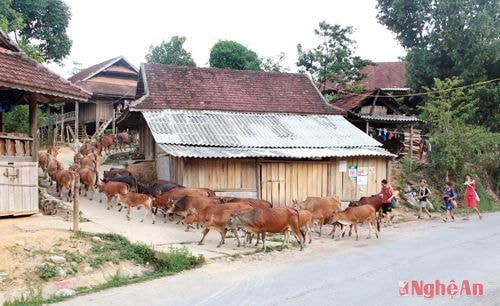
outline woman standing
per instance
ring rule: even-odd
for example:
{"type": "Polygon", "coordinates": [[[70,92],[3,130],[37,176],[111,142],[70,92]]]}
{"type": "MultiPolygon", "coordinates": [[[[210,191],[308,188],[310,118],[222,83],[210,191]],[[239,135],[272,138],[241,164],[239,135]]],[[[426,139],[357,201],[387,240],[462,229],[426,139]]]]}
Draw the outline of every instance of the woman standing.
{"type": "Polygon", "coordinates": [[[479,219],[483,219],[478,209],[477,208],[477,194],[475,190],[476,184],[474,180],[472,179],[471,175],[468,174],[465,176],[466,180],[464,184],[465,186],[465,195],[464,204],[466,208],[466,216],[465,220],[469,220],[470,208],[473,208],[477,213],[479,217],[479,219]]]}
{"type": "Polygon", "coordinates": [[[388,226],[392,226],[391,213],[392,212],[391,201],[394,196],[393,193],[393,189],[391,185],[389,185],[386,179],[381,180],[382,186],[380,193],[383,202],[382,211],[386,215],[387,219],[386,223],[388,226]]]}

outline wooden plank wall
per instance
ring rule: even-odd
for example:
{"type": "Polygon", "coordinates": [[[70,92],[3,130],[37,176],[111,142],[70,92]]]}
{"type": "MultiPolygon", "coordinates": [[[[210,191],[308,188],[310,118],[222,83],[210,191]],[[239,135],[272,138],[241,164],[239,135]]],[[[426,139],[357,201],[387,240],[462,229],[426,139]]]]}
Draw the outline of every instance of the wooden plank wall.
{"type": "Polygon", "coordinates": [[[149,128],[145,122],[141,125],[139,129],[139,153],[143,154],[145,159],[147,160],[151,160],[155,158],[156,154],[156,149],[155,151],[156,144],[149,128]]]}
{"type": "MultiPolygon", "coordinates": [[[[243,192],[256,192],[257,188],[256,177],[256,161],[249,159],[185,159],[183,166],[183,184],[192,188],[202,187],[209,188],[215,191],[220,192],[242,191],[243,192]]],[[[177,158],[171,169],[181,169],[177,164],[177,158]]],[[[179,177],[179,174],[174,171],[172,177],[179,177]]]]}
{"type": "Polygon", "coordinates": [[[264,162],[260,163],[261,171],[261,198],[270,201],[275,207],[279,207],[291,204],[292,200],[304,201],[308,196],[329,196],[329,191],[328,186],[329,162],[308,161],[300,162],[270,161],[272,162],[264,162]]]}
{"type": "Polygon", "coordinates": [[[0,216],[17,215],[30,214],[38,212],[38,171],[36,162],[16,162],[12,163],[4,162],[0,162],[0,170],[1,174],[8,173],[9,175],[18,174],[9,178],[4,175],[0,175],[0,195],[2,196],[2,200],[0,200],[0,216]]]}
{"type": "Polygon", "coordinates": [[[79,122],[85,124],[93,122],[95,122],[96,114],[96,104],[92,103],[80,103],[79,106],[79,122]]]}
{"type": "Polygon", "coordinates": [[[98,101],[100,102],[96,104],[96,108],[95,121],[100,121],[104,122],[106,121],[113,116],[113,102],[111,101],[98,101]]]}

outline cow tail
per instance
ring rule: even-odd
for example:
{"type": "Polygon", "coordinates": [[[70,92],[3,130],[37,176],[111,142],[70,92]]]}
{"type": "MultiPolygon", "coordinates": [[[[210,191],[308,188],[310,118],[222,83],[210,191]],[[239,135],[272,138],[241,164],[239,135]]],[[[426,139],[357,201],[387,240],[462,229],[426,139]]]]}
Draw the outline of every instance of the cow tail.
{"type": "Polygon", "coordinates": [[[98,172],[96,169],[95,173],[96,171],[95,176],[94,188],[95,187],[99,186],[98,185],[99,175],[98,177],[98,172]]]}
{"type": "MultiPolygon", "coordinates": [[[[300,223],[300,219],[299,212],[297,209],[293,208],[288,208],[294,211],[296,215],[297,221],[297,225],[301,224],[300,223]]],[[[301,234],[303,241],[307,240],[306,239],[305,235],[305,231],[301,230],[299,226],[299,231],[301,234]]]]}
{"type": "Polygon", "coordinates": [[[376,211],[376,216],[375,214],[376,220],[377,232],[380,232],[380,222],[379,213],[380,215],[382,213],[380,209],[377,213],[376,211]]]}

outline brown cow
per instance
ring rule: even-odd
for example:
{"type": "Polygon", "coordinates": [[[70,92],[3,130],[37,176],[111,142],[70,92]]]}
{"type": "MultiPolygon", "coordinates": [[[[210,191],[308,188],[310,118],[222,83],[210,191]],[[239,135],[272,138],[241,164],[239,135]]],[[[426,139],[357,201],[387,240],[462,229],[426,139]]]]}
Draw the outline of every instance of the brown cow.
{"type": "MultiPolygon", "coordinates": [[[[142,205],[146,211],[141,221],[142,223],[148,212],[151,214],[153,220],[153,224],[155,224],[155,217],[152,213],[152,198],[148,195],[143,194],[134,192],[129,192],[125,194],[118,193],[118,198],[121,203],[125,203],[127,206],[127,218],[130,222],[131,218],[130,217],[130,212],[132,207],[136,207],[139,209],[142,205]]],[[[121,211],[123,207],[121,204],[119,211],[121,211]]]]}
{"type": "MultiPolygon", "coordinates": [[[[303,247],[303,242],[305,238],[300,231],[299,224],[299,215],[297,210],[286,207],[282,207],[280,208],[271,208],[265,209],[255,208],[248,212],[239,212],[232,214],[228,220],[226,227],[229,229],[235,229],[241,226],[247,233],[258,234],[262,234],[263,248],[264,252],[266,250],[265,241],[266,232],[277,233],[282,233],[286,236],[290,228],[293,231],[302,251],[303,247]]],[[[282,248],[285,245],[286,241],[284,238],[282,248]]]]}
{"type": "Polygon", "coordinates": [[[121,132],[116,135],[116,140],[118,144],[120,151],[123,151],[125,145],[129,145],[130,149],[132,145],[132,139],[131,135],[127,132],[125,131],[126,132],[121,132]]]}
{"type": "MultiPolygon", "coordinates": [[[[202,210],[209,205],[219,204],[221,203],[220,198],[216,197],[201,197],[185,196],[174,203],[164,212],[165,216],[165,223],[167,215],[177,212],[183,217],[185,217],[188,211],[192,209],[202,210]]],[[[158,198],[153,198],[153,205],[158,207],[156,202],[158,198]]],[[[189,231],[189,225],[188,225],[185,231],[189,231]]]]}
{"type": "MultiPolygon", "coordinates": [[[[211,229],[217,230],[221,234],[221,239],[217,247],[219,247],[224,244],[227,231],[226,226],[229,216],[233,213],[239,211],[245,212],[254,209],[246,203],[241,202],[241,203],[224,204],[214,205],[207,205],[203,210],[190,209],[185,219],[185,224],[191,224],[195,222],[204,226],[205,228],[201,239],[198,244],[202,245],[204,239],[210,230],[211,229]]],[[[235,228],[231,229],[237,239],[238,246],[241,245],[235,226],[235,228]]]]}
{"type": "Polygon", "coordinates": [[[301,228],[305,228],[306,233],[304,237],[304,244],[305,242],[305,237],[308,236],[309,238],[309,245],[312,241],[312,224],[313,216],[311,212],[307,210],[298,210],[299,216],[299,227],[301,228]]]}
{"type": "Polygon", "coordinates": [[[108,153],[109,154],[115,141],[116,137],[115,133],[110,135],[108,135],[101,137],[100,142],[101,146],[103,151],[108,153]]]}
{"type": "Polygon", "coordinates": [[[78,152],[79,153],[75,153],[73,160],[75,164],[79,164],[80,162],[84,157],[84,155],[78,152]]]}
{"type": "Polygon", "coordinates": [[[93,169],[86,167],[82,167],[77,170],[80,177],[80,182],[81,184],[79,190],[80,194],[81,192],[81,186],[84,185],[85,187],[85,197],[87,196],[87,192],[90,190],[92,194],[89,199],[92,200],[92,199],[95,194],[95,189],[94,187],[97,181],[97,177],[98,177],[97,173],[98,172],[93,169]]]}
{"type": "Polygon", "coordinates": [[[116,176],[117,175],[128,176],[132,176],[131,172],[126,169],[122,168],[115,168],[113,167],[108,170],[109,171],[104,171],[103,174],[103,178],[106,179],[110,179],[116,176]]]}
{"type": "Polygon", "coordinates": [[[159,196],[163,196],[164,195],[174,201],[176,201],[180,199],[185,196],[195,196],[206,197],[215,196],[215,192],[207,188],[185,188],[177,187],[163,193],[159,193],[159,192],[155,195],[159,196]]]}
{"type": "Polygon", "coordinates": [[[371,234],[372,226],[376,227],[375,228],[375,234],[378,239],[378,230],[376,224],[376,211],[374,207],[370,205],[364,205],[356,207],[349,207],[345,210],[340,212],[336,211],[329,221],[333,223],[338,222],[345,225],[353,225],[355,230],[356,236],[357,241],[359,237],[358,232],[358,223],[362,223],[367,220],[369,220],[369,234],[367,238],[370,238],[371,234]]]}
{"type": "Polygon", "coordinates": [[[48,165],[51,160],[55,158],[54,157],[48,153],[41,153],[39,157],[39,162],[38,164],[40,168],[41,168],[44,175],[44,179],[47,179],[48,165]]]}
{"type": "Polygon", "coordinates": [[[228,197],[222,197],[220,198],[222,203],[245,202],[249,203],[252,207],[257,208],[271,208],[272,204],[268,201],[259,199],[251,198],[228,197]]]}
{"type": "Polygon", "coordinates": [[[54,158],[52,158],[49,162],[47,167],[47,171],[49,175],[49,180],[51,187],[53,184],[54,179],[55,181],[55,173],[60,170],[63,170],[64,168],[63,164],[56,159],[54,158]]]}
{"type": "Polygon", "coordinates": [[[338,197],[308,197],[304,202],[298,203],[294,200],[293,208],[300,210],[309,210],[312,214],[312,219],[318,221],[319,225],[319,236],[321,237],[322,230],[322,226],[327,223],[335,211],[340,210],[340,201],[338,197]]]}
{"type": "Polygon", "coordinates": [[[111,201],[114,199],[118,199],[118,195],[121,194],[125,194],[129,192],[129,187],[127,184],[119,182],[106,182],[108,183],[100,184],[98,185],[98,189],[101,194],[99,203],[102,203],[102,193],[105,193],[107,197],[108,203],[107,201],[108,206],[107,209],[109,210],[111,207],[111,201]]]}
{"type": "Polygon", "coordinates": [[[79,172],[77,171],[82,167],[78,164],[74,164],[72,165],[67,169],[75,172],[79,172]]]}
{"type": "Polygon", "coordinates": [[[55,146],[49,146],[47,150],[47,153],[54,157],[58,157],[57,156],[59,152],[58,148],[55,146]]]}
{"type": "Polygon", "coordinates": [[[54,172],[54,178],[56,182],[56,188],[59,192],[59,198],[62,199],[62,192],[64,188],[68,189],[67,200],[69,202],[71,202],[71,194],[74,189],[75,182],[77,174],[75,172],[68,170],[60,169],[62,170],[57,170],[54,172]]]}

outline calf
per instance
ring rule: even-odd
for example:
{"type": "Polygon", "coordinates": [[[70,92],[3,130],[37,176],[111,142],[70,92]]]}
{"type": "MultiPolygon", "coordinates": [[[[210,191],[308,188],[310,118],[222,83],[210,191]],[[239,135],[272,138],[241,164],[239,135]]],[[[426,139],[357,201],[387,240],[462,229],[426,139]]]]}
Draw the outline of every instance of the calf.
{"type": "Polygon", "coordinates": [[[80,183],[81,183],[80,187],[79,192],[81,192],[81,186],[84,185],[85,187],[85,197],[87,196],[87,192],[90,190],[92,194],[89,199],[92,200],[92,199],[95,194],[95,185],[98,178],[97,177],[97,171],[87,167],[82,167],[77,170],[80,177],[80,183]]]}
{"type": "Polygon", "coordinates": [[[336,197],[308,197],[304,202],[298,203],[294,200],[293,208],[300,210],[309,210],[312,214],[312,219],[318,221],[319,225],[319,236],[321,236],[322,230],[322,226],[327,223],[335,211],[340,210],[340,200],[336,197]]]}
{"type": "Polygon", "coordinates": [[[44,179],[47,179],[48,167],[49,162],[53,159],[55,159],[53,156],[48,153],[41,153],[39,157],[39,161],[38,164],[40,168],[41,168],[44,175],[44,179]]]}
{"type": "Polygon", "coordinates": [[[54,179],[55,181],[55,173],[60,170],[63,170],[64,168],[63,164],[56,159],[54,158],[52,158],[49,162],[47,167],[47,171],[49,175],[49,180],[51,187],[53,184],[54,179]]]}
{"type": "Polygon", "coordinates": [[[116,135],[114,134],[110,135],[109,135],[101,137],[100,142],[101,146],[103,151],[107,152],[109,154],[114,143],[116,138],[116,135]]]}
{"type": "MultiPolygon", "coordinates": [[[[196,221],[204,227],[203,235],[198,244],[202,245],[204,239],[210,230],[211,229],[217,230],[221,234],[221,239],[217,247],[219,247],[225,243],[225,238],[227,231],[226,226],[229,216],[233,213],[239,211],[248,211],[254,209],[246,203],[241,202],[239,203],[213,205],[209,205],[201,210],[191,209],[185,219],[185,224],[191,224],[196,221]]],[[[230,229],[234,234],[237,240],[238,246],[241,245],[237,232],[237,227],[230,229]]]]}
{"type": "MultiPolygon", "coordinates": [[[[312,224],[313,216],[311,212],[307,210],[298,210],[299,218],[299,228],[304,228],[306,233],[303,237],[308,236],[309,238],[309,245],[312,241],[312,224]]],[[[304,242],[305,244],[305,240],[304,238],[304,242]]]]}
{"type": "Polygon", "coordinates": [[[107,209],[109,210],[111,207],[111,202],[113,199],[117,199],[119,194],[123,195],[129,192],[129,187],[127,184],[119,182],[106,182],[108,183],[100,184],[98,185],[98,189],[101,194],[100,201],[98,202],[102,203],[102,193],[106,194],[108,202],[107,201],[108,206],[107,209]]]}
{"type": "Polygon", "coordinates": [[[284,247],[286,240],[286,236],[290,228],[293,231],[302,251],[303,247],[303,242],[305,238],[300,231],[299,224],[299,214],[297,210],[286,207],[280,208],[270,208],[266,209],[254,208],[248,212],[237,212],[230,215],[226,226],[227,228],[233,230],[240,226],[250,233],[255,234],[262,234],[263,250],[266,251],[265,236],[267,232],[276,233],[283,233],[285,236],[282,247],[284,247]]]}
{"type": "Polygon", "coordinates": [[[67,201],[71,203],[71,194],[74,189],[75,182],[77,174],[73,171],[67,170],[61,169],[63,170],[56,170],[54,173],[54,178],[56,182],[57,188],[59,192],[59,198],[62,199],[62,192],[64,188],[68,189],[67,201]]]}
{"type": "Polygon", "coordinates": [[[353,225],[355,230],[356,236],[356,240],[360,239],[359,238],[358,231],[358,223],[362,223],[367,220],[369,220],[369,232],[368,239],[371,235],[372,226],[376,227],[375,228],[375,234],[378,239],[378,230],[376,224],[376,211],[374,207],[370,205],[363,205],[356,207],[349,207],[345,210],[340,212],[335,212],[329,221],[332,223],[338,222],[344,225],[353,225]]]}
{"type": "Polygon", "coordinates": [[[55,146],[49,146],[47,150],[47,153],[54,157],[58,157],[57,156],[59,152],[58,148],[55,146]]]}
{"type": "MultiPolygon", "coordinates": [[[[118,193],[118,197],[119,201],[127,205],[127,218],[130,222],[130,212],[132,207],[136,207],[139,209],[142,205],[146,211],[141,221],[143,223],[144,217],[149,213],[151,214],[153,221],[153,225],[155,222],[155,217],[152,213],[152,199],[149,195],[133,192],[129,192],[125,194],[118,193]]],[[[120,211],[122,210],[123,206],[121,206],[119,210],[120,211]]]]}

